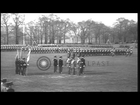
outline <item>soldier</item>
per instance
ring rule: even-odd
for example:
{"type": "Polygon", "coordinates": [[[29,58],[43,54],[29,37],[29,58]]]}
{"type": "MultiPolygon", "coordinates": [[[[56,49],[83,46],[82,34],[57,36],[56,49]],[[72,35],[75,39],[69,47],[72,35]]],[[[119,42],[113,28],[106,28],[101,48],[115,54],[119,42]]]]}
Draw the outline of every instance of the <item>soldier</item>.
{"type": "Polygon", "coordinates": [[[73,58],[75,57],[72,57],[71,64],[71,70],[73,73],[73,75],[75,75],[76,63],[75,59],[73,58]]]}
{"type": "Polygon", "coordinates": [[[71,55],[70,49],[68,49],[67,56],[70,57],[71,55]]]}
{"type": "Polygon", "coordinates": [[[23,58],[23,66],[22,64],[23,68],[22,66],[23,72],[22,70],[22,75],[26,76],[26,72],[27,66],[26,60],[27,59],[23,58]]]}
{"type": "Polygon", "coordinates": [[[19,67],[19,74],[24,75],[23,72],[23,65],[24,63],[23,58],[20,58],[19,67]]]}
{"type": "Polygon", "coordinates": [[[14,92],[16,91],[12,88],[13,82],[11,80],[10,82],[6,82],[6,84],[5,82],[6,92],[14,92]]]}
{"type": "Polygon", "coordinates": [[[72,73],[71,72],[71,59],[69,55],[66,61],[66,62],[68,69],[68,74],[72,73]]]}
{"type": "Polygon", "coordinates": [[[54,65],[54,73],[57,72],[57,68],[58,64],[57,56],[54,56],[54,61],[53,59],[54,65]]]}
{"type": "Polygon", "coordinates": [[[62,55],[61,57],[60,55],[59,60],[59,73],[62,73],[63,65],[62,55]]]}
{"type": "Polygon", "coordinates": [[[15,73],[18,74],[19,74],[19,53],[20,53],[19,49],[17,49],[17,53],[15,57],[15,73]]]}
{"type": "Polygon", "coordinates": [[[15,73],[18,74],[19,74],[19,58],[17,57],[15,61],[15,73]]]}
{"type": "Polygon", "coordinates": [[[132,45],[129,49],[130,53],[129,51],[129,55],[130,57],[133,53],[133,47],[132,45]]]}
{"type": "Polygon", "coordinates": [[[79,76],[80,75],[81,65],[81,60],[79,55],[76,62],[77,66],[79,76]]]}
{"type": "Polygon", "coordinates": [[[1,80],[1,92],[6,92],[7,90],[7,88],[5,86],[6,81],[7,83],[7,79],[5,78],[1,80]]]}
{"type": "Polygon", "coordinates": [[[113,48],[112,47],[111,52],[112,58],[115,54],[115,48],[113,48]]]}
{"type": "Polygon", "coordinates": [[[83,74],[84,70],[86,65],[84,55],[83,55],[81,59],[81,63],[82,61],[81,65],[81,69],[80,74],[83,74]]]}

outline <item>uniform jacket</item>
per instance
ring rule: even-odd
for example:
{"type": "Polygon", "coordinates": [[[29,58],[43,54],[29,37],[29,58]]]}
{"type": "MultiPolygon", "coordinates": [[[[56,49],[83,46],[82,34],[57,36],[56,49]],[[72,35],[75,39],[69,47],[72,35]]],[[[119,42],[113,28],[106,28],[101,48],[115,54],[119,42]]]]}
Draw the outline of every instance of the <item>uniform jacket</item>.
{"type": "Polygon", "coordinates": [[[85,59],[83,58],[81,58],[82,66],[86,66],[85,59]]]}
{"type": "Polygon", "coordinates": [[[63,60],[61,59],[59,59],[59,67],[62,67],[63,65],[63,60]]]}
{"type": "Polygon", "coordinates": [[[71,65],[71,59],[69,57],[66,62],[68,67],[71,65]]]}
{"type": "Polygon", "coordinates": [[[26,68],[27,66],[27,65],[26,61],[23,61],[23,67],[26,68]]]}
{"type": "Polygon", "coordinates": [[[57,66],[58,64],[58,60],[56,59],[52,60],[54,61],[54,66],[57,66]]]}
{"type": "Polygon", "coordinates": [[[71,68],[75,68],[76,66],[76,61],[73,59],[71,62],[71,68]]]}

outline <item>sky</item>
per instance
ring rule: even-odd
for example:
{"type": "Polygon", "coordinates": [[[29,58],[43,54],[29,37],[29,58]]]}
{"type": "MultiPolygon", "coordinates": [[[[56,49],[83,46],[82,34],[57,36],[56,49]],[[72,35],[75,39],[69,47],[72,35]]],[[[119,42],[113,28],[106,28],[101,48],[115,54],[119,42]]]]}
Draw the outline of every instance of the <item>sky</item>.
{"type": "MultiPolygon", "coordinates": [[[[123,17],[127,19],[136,21],[137,23],[138,19],[137,21],[138,14],[136,13],[54,13],[52,14],[56,15],[62,19],[66,19],[69,18],[72,22],[77,23],[80,21],[91,19],[97,22],[101,22],[108,26],[112,27],[113,25],[116,21],[116,19],[121,18],[119,17],[123,17]]],[[[45,15],[47,16],[51,14],[52,13],[26,13],[24,14],[25,16],[25,23],[27,23],[31,21],[37,21],[37,20],[40,16],[45,15]]],[[[23,13],[21,14],[22,16],[23,14],[23,13]]]]}

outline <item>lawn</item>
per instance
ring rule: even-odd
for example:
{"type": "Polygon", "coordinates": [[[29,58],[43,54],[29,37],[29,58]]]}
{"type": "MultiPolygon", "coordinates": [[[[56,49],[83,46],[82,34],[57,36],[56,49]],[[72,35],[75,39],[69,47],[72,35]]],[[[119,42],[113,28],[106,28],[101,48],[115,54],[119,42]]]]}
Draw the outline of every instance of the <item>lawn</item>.
{"type": "Polygon", "coordinates": [[[7,79],[14,82],[14,86],[15,91],[19,91],[22,92],[26,91],[37,92],[47,92],[68,91],[79,91],[106,92],[110,91],[129,92],[133,92],[138,91],[138,87],[137,89],[138,83],[137,62],[137,49],[134,49],[134,53],[133,55],[128,57],[124,56],[113,56],[115,57],[107,56],[99,56],[85,57],[87,66],[85,69],[84,75],[79,76],[77,75],[69,75],[67,74],[68,70],[65,66],[63,69],[63,73],[62,74],[58,74],[58,73],[53,74],[53,68],[52,64],[50,68],[46,71],[42,71],[37,68],[36,63],[37,59],[42,56],[48,56],[52,62],[54,55],[61,56],[59,55],[63,56],[63,60],[65,61],[67,56],[66,54],[31,54],[30,64],[28,68],[28,76],[15,75],[15,63],[14,63],[16,52],[1,52],[1,78],[9,78],[7,79]]]}

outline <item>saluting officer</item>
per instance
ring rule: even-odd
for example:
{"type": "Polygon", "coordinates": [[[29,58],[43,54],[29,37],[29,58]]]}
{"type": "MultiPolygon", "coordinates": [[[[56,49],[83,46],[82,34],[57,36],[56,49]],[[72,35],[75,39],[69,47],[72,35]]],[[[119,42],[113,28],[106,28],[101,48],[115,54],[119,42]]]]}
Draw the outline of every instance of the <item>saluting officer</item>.
{"type": "Polygon", "coordinates": [[[63,67],[63,63],[62,56],[60,56],[59,59],[59,73],[62,73],[63,67]]]}
{"type": "Polygon", "coordinates": [[[54,65],[54,73],[57,72],[57,68],[58,64],[57,56],[54,56],[54,61],[53,59],[54,65]]]}

